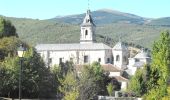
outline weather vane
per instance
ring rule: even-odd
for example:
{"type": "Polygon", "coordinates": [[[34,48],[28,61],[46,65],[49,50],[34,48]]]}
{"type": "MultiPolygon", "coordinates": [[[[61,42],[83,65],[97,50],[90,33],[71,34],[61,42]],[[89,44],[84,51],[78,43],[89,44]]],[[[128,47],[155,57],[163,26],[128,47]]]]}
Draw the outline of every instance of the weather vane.
{"type": "Polygon", "coordinates": [[[90,0],[88,0],[88,11],[90,8],[90,0]]]}

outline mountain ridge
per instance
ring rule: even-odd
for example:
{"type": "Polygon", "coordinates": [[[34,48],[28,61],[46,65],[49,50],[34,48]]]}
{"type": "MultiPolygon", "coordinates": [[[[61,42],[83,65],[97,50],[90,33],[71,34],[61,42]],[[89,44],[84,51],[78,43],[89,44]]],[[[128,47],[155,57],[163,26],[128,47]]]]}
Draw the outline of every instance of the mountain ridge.
{"type": "MultiPolygon", "coordinates": [[[[110,44],[108,45],[114,46],[115,43],[118,42],[118,37],[122,36],[122,40],[123,42],[134,43],[134,44],[143,46],[149,48],[151,48],[151,44],[159,37],[161,31],[165,30],[169,30],[170,31],[169,21],[169,17],[164,18],[160,19],[154,19],[154,24],[152,19],[147,20],[148,21],[146,24],[146,19],[143,23],[138,23],[143,21],[143,19],[140,20],[140,16],[138,19],[138,17],[134,19],[131,17],[121,17],[119,13],[119,16],[114,16],[108,12],[106,13],[96,11],[96,12],[92,13],[92,16],[97,24],[96,30],[97,42],[106,42],[110,44]],[[115,20],[115,22],[108,20],[103,20],[103,18],[105,19],[110,18],[110,16],[112,20],[115,20]],[[93,14],[94,14],[97,14],[94,16],[93,14]],[[98,16],[97,18],[94,17],[98,16]],[[124,18],[126,19],[121,19],[124,18]]],[[[77,18],[77,15],[72,17],[75,17],[72,21],[76,20],[74,24],[69,22],[70,20],[69,16],[68,18],[68,23],[62,20],[57,20],[59,21],[53,20],[48,20],[28,19],[24,18],[4,17],[7,19],[11,21],[14,25],[16,28],[20,38],[24,41],[29,43],[30,44],[35,45],[41,43],[77,43],[79,42],[80,32],[80,26],[78,26],[82,23],[84,16],[85,18],[85,13],[77,18]]]]}
{"type": "MultiPolygon", "coordinates": [[[[166,16],[168,17],[156,18],[151,18],[141,17],[141,16],[129,13],[117,11],[118,10],[107,9],[103,8],[105,9],[101,9],[94,11],[90,12],[93,14],[91,14],[93,18],[97,25],[101,25],[115,23],[127,23],[138,24],[155,25],[163,25],[165,22],[162,23],[163,20],[166,20],[163,18],[170,18],[170,17],[166,16]],[[158,20],[160,21],[157,21],[158,20]]],[[[63,16],[51,18],[52,19],[47,19],[50,21],[54,21],[67,23],[72,24],[81,24],[82,21],[85,15],[85,13],[81,13],[83,14],[76,14],[63,16]]],[[[170,25],[170,23],[167,23],[166,21],[166,25],[170,25]]],[[[168,22],[170,22],[170,19],[168,19],[168,22]]]]}
{"type": "MultiPolygon", "coordinates": [[[[93,18],[97,25],[100,24],[98,25],[106,24],[110,24],[116,22],[122,21],[126,22],[135,23],[135,22],[139,24],[143,23],[146,19],[139,16],[133,14],[125,13],[117,11],[105,9],[101,9],[99,10],[90,12],[93,14],[91,14],[93,18]]],[[[68,15],[67,16],[57,17],[49,19],[49,20],[63,22],[73,24],[80,24],[83,19],[85,15],[85,13],[82,14],[68,15]]]]}

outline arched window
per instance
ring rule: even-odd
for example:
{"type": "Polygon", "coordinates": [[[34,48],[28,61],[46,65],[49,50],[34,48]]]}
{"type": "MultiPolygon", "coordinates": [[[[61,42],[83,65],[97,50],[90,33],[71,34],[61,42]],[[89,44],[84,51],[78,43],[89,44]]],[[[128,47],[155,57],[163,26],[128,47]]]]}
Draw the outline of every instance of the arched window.
{"type": "Polygon", "coordinates": [[[116,57],[116,61],[120,61],[120,56],[118,54],[116,57]]]}
{"type": "Polygon", "coordinates": [[[88,34],[88,30],[85,30],[85,36],[89,35],[88,34]]]}

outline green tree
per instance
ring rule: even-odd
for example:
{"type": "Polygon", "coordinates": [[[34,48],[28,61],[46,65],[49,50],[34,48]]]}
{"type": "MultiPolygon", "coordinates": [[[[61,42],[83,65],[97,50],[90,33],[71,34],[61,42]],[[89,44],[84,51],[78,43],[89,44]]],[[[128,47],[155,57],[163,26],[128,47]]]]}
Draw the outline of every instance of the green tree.
{"type": "Polygon", "coordinates": [[[143,95],[141,94],[144,93],[143,89],[144,85],[143,74],[143,70],[142,69],[138,69],[133,77],[131,78],[130,83],[128,89],[130,92],[134,93],[138,96],[139,96],[143,95]]]}
{"type": "Polygon", "coordinates": [[[81,69],[81,74],[79,76],[80,83],[79,92],[79,98],[80,100],[84,100],[93,99],[95,96],[100,95],[106,95],[107,92],[106,87],[108,79],[109,78],[105,75],[103,70],[102,69],[100,64],[96,62],[95,61],[92,65],[88,65],[84,66],[82,70],[81,69]]]}
{"type": "Polygon", "coordinates": [[[78,90],[78,80],[76,78],[76,73],[72,72],[68,72],[68,73],[64,79],[59,81],[61,81],[61,86],[59,87],[61,92],[64,94],[64,100],[76,100],[77,99],[79,95],[78,90]]]}
{"type": "Polygon", "coordinates": [[[113,84],[111,83],[110,82],[107,86],[107,90],[109,94],[109,96],[112,96],[114,88],[113,84]]]}
{"type": "Polygon", "coordinates": [[[167,85],[170,73],[170,35],[168,31],[163,31],[165,32],[162,32],[159,40],[154,43],[152,53],[152,60],[151,69],[150,80],[148,84],[149,91],[146,97],[147,100],[159,100],[163,97],[167,95],[167,85]]]}
{"type": "Polygon", "coordinates": [[[151,72],[151,70],[150,65],[145,65],[143,68],[139,69],[135,72],[135,75],[131,77],[129,86],[128,87],[128,92],[132,93],[139,97],[143,96],[144,94],[148,92],[148,85],[150,78],[150,76],[149,76],[151,72]]]}
{"type": "Polygon", "coordinates": [[[18,38],[14,37],[3,37],[5,38],[1,38],[0,41],[0,61],[3,61],[5,57],[9,56],[13,57],[16,56],[17,49],[20,43],[21,44],[22,43],[18,38]]]}
{"type": "Polygon", "coordinates": [[[18,35],[17,35],[15,27],[13,26],[9,20],[5,20],[4,18],[0,17],[0,38],[5,37],[13,36],[17,36],[18,38],[18,35]]]}
{"type": "Polygon", "coordinates": [[[59,65],[55,65],[51,67],[51,71],[54,77],[55,82],[56,86],[57,95],[59,95],[57,96],[61,95],[63,96],[58,98],[63,98],[67,100],[69,100],[69,97],[72,100],[76,100],[73,98],[77,98],[78,96],[78,89],[77,91],[78,87],[77,88],[78,81],[76,76],[76,72],[74,70],[73,63],[71,62],[66,61],[68,62],[64,63],[60,63],[59,65]]]}
{"type": "MultiPolygon", "coordinates": [[[[22,97],[25,98],[46,98],[54,96],[56,94],[55,90],[55,86],[53,86],[52,81],[53,78],[49,70],[45,66],[43,62],[38,54],[33,48],[29,48],[27,52],[26,51],[25,59],[23,59],[23,65],[22,63],[23,68],[22,73],[22,97]]],[[[1,76],[0,74],[2,81],[1,79],[0,86],[2,86],[0,89],[0,96],[5,97],[17,98],[18,96],[18,86],[19,70],[20,66],[19,61],[20,61],[18,57],[14,56],[15,57],[11,57],[9,56],[8,58],[7,56],[3,62],[1,62],[0,66],[2,70],[0,70],[1,76]]]]}

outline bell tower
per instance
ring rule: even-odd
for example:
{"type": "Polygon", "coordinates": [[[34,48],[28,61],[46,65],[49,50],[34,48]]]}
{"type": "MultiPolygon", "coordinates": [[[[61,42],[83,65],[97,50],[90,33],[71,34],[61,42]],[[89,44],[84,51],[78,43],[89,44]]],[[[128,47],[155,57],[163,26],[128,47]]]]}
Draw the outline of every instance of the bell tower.
{"type": "Polygon", "coordinates": [[[81,25],[81,30],[80,39],[80,43],[94,43],[95,41],[95,30],[96,26],[93,22],[93,20],[90,13],[90,10],[87,10],[87,12],[83,22],[81,25]]]}

